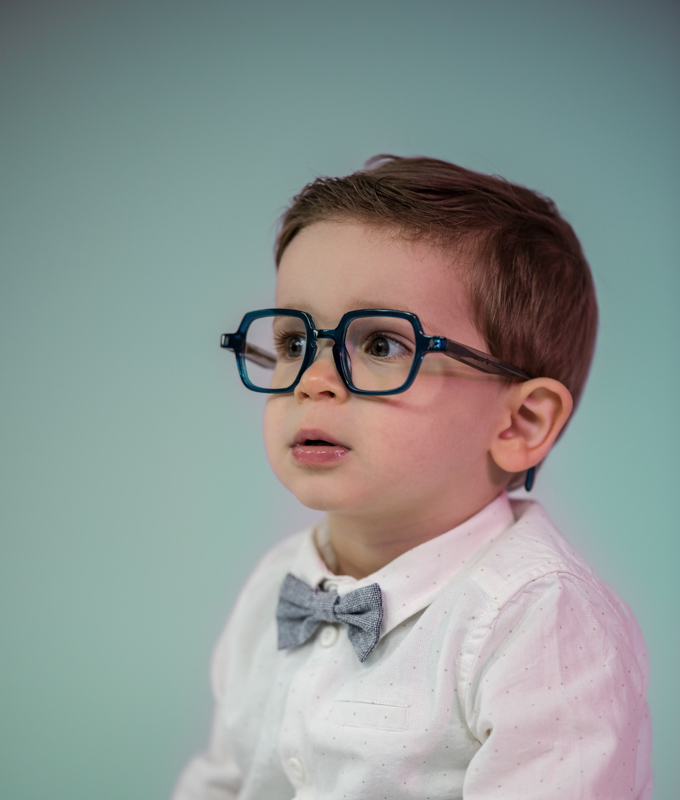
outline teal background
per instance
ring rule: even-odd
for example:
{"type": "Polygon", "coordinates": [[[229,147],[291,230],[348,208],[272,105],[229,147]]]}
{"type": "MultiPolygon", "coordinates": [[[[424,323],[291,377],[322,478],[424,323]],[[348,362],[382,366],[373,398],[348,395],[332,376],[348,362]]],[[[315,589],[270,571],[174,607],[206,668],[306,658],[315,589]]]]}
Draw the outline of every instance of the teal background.
{"type": "Polygon", "coordinates": [[[218,349],[220,333],[234,329],[244,311],[271,303],[274,278],[271,253],[277,216],[293,194],[317,174],[346,174],[378,152],[433,155],[522,183],[553,197],[581,238],[595,276],[601,310],[601,334],[588,388],[578,414],[538,478],[535,494],[599,572],[633,607],[649,645],[657,800],[677,797],[678,639],[678,445],[680,242],[678,7],[677,2],[501,2],[341,2],[81,2],[27,0],[0,4],[0,797],[7,800],[144,800],[167,797],[182,765],[207,738],[211,707],[207,676],[210,652],[241,583],[261,553],[276,539],[315,518],[278,485],[265,460],[260,431],[261,400],[239,385],[232,356],[218,349]]]}

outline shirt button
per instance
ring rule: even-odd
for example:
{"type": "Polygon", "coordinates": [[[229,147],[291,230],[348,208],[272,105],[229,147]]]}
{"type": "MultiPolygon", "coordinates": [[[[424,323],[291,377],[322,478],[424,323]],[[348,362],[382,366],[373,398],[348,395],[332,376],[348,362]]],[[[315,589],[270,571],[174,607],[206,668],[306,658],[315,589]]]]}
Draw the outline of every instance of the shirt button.
{"type": "Polygon", "coordinates": [[[304,769],[302,763],[299,759],[294,757],[290,758],[288,763],[289,769],[294,778],[301,780],[304,778],[304,769]]]}
{"type": "Polygon", "coordinates": [[[338,638],[339,633],[338,632],[337,626],[329,625],[324,627],[321,633],[320,640],[322,645],[326,647],[330,647],[334,645],[338,638]]]}

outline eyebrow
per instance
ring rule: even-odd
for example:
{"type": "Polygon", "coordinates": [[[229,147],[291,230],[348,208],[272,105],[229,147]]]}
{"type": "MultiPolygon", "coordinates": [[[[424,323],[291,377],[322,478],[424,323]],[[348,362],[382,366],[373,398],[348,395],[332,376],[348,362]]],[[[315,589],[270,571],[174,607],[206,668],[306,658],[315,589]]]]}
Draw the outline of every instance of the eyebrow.
{"type": "MultiPolygon", "coordinates": [[[[415,313],[411,309],[397,306],[391,306],[388,308],[383,302],[373,302],[366,300],[362,300],[354,304],[350,310],[361,310],[374,308],[408,312],[415,313]]],[[[419,314],[415,314],[419,318],[425,332],[430,335],[444,335],[442,332],[434,333],[439,326],[431,324],[431,321],[419,314]]],[[[293,310],[303,310],[294,305],[288,304],[284,304],[278,307],[293,310]]],[[[314,318],[313,312],[308,312],[314,318]]]]}

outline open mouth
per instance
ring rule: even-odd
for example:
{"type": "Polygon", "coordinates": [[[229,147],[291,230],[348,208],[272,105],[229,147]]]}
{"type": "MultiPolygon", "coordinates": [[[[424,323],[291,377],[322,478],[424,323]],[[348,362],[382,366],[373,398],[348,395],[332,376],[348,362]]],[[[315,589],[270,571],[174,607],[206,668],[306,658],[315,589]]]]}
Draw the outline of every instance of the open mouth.
{"type": "Polygon", "coordinates": [[[296,434],[292,442],[292,447],[338,447],[347,450],[351,449],[349,447],[321,429],[301,429],[296,434]]]}

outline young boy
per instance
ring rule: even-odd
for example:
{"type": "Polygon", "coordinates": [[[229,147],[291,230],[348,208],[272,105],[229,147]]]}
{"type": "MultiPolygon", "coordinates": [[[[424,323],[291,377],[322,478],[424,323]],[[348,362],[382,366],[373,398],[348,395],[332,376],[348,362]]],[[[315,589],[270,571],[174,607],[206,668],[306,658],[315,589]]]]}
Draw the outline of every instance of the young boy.
{"type": "Polygon", "coordinates": [[[301,192],[284,215],[277,248],[276,309],[250,313],[222,345],[235,351],[241,377],[248,388],[269,393],[263,429],[268,457],[276,476],[304,505],[327,512],[323,524],[285,540],[266,555],[247,582],[214,655],[212,677],[217,706],[210,748],[187,767],[176,789],[175,800],[406,799],[636,799],[651,797],[650,724],[645,696],[648,674],[644,643],[631,613],[562,537],[537,502],[509,498],[506,490],[531,485],[535,471],[563,430],[585,383],[595,343],[597,310],[592,278],[578,241],[551,201],[519,186],[433,159],[380,156],[348,178],[316,180],[301,192]]]}

